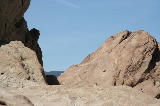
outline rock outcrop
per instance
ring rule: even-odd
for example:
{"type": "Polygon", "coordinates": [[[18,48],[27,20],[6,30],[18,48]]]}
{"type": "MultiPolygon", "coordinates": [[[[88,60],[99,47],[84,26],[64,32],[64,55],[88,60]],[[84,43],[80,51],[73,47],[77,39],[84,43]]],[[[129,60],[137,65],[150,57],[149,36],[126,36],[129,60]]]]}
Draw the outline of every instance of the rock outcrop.
{"type": "Polygon", "coordinates": [[[68,69],[59,77],[58,78],[59,82],[63,84],[71,83],[79,81],[87,81],[95,83],[98,85],[103,86],[113,86],[126,85],[132,87],[138,88],[139,89],[145,93],[150,95],[150,96],[159,98],[160,91],[159,84],[160,80],[159,63],[160,59],[159,56],[160,52],[158,44],[156,40],[153,36],[146,32],[142,30],[138,30],[132,33],[131,32],[126,30],[126,31],[113,35],[107,39],[97,51],[91,54],[84,59],[81,64],[74,65],[72,66],[68,69]],[[148,89],[148,85],[149,83],[150,87],[148,89]],[[152,93],[149,92],[152,91],[152,93]]]}
{"type": "MultiPolygon", "coordinates": [[[[4,76],[17,78],[21,79],[28,80],[41,84],[46,84],[46,76],[43,68],[39,62],[37,58],[36,53],[27,47],[25,47],[21,41],[1,41],[0,48],[0,76],[4,76]]],[[[2,84],[4,81],[1,82],[1,83],[2,84]]],[[[7,87],[7,84],[6,85],[7,87]]]]}
{"type": "Polygon", "coordinates": [[[138,106],[136,105],[145,106],[160,106],[160,101],[155,98],[160,98],[160,66],[160,44],[156,41],[154,37],[148,33],[144,31],[136,31],[132,33],[127,30],[118,34],[112,36],[95,52],[91,54],[84,59],[81,64],[73,65],[62,74],[58,79],[54,76],[46,76],[43,68],[42,53],[40,48],[37,42],[40,34],[38,30],[34,28],[29,31],[27,27],[27,23],[23,16],[25,12],[28,8],[30,4],[30,0],[1,0],[0,3],[0,69],[0,106],[66,106],[70,105],[95,106],[110,106],[117,105],[126,106],[131,105],[138,106]]]}
{"type": "Polygon", "coordinates": [[[39,31],[34,28],[33,29],[29,31],[27,27],[27,23],[24,18],[23,16],[26,11],[28,8],[30,4],[30,0],[1,0],[0,3],[0,36],[0,40],[15,41],[15,40],[20,41],[21,41],[25,44],[24,45],[35,51],[37,55],[38,59],[42,66],[43,66],[42,55],[42,53],[41,48],[40,48],[38,43],[37,43],[40,33],[39,35],[39,31]]]}

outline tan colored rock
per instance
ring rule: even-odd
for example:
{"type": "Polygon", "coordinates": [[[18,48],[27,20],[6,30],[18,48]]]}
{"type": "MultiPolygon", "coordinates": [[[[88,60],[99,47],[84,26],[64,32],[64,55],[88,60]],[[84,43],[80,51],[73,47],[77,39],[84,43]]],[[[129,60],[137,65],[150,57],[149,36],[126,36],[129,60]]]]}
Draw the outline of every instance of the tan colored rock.
{"type": "Polygon", "coordinates": [[[2,88],[0,88],[0,106],[34,106],[31,102],[27,97],[20,95],[16,95],[18,94],[9,91],[2,88]]]}
{"type": "Polygon", "coordinates": [[[142,83],[137,84],[134,88],[135,88],[151,96],[151,97],[155,97],[159,99],[160,97],[160,74],[159,76],[160,72],[160,43],[158,43],[158,47],[152,57],[152,61],[150,63],[150,67],[151,65],[150,70],[151,70],[150,73],[145,76],[145,78],[146,80],[143,79],[141,82],[142,83]]]}
{"type": "Polygon", "coordinates": [[[28,97],[35,106],[158,106],[160,105],[160,101],[158,99],[152,98],[142,92],[127,86],[111,86],[106,88],[106,87],[99,86],[95,84],[88,82],[83,81],[85,82],[81,82],[66,84],[67,85],[41,86],[33,86],[29,88],[25,88],[20,91],[16,92],[19,94],[28,97]]]}
{"type": "Polygon", "coordinates": [[[39,61],[42,66],[43,66],[42,56],[42,52],[40,47],[39,46],[38,41],[37,43],[40,34],[39,35],[39,31],[34,28],[30,31],[29,31],[27,27],[27,23],[24,18],[24,14],[28,8],[30,4],[30,0],[1,0],[0,3],[0,36],[0,40],[12,41],[14,40],[23,41],[21,42],[25,44],[24,45],[35,51],[37,55],[39,61]],[[38,37],[34,37],[37,36],[39,36],[38,37]]]}
{"type": "MultiPolygon", "coordinates": [[[[81,64],[75,65],[72,66],[63,73],[58,79],[61,84],[66,84],[75,82],[80,81],[87,81],[95,83],[98,85],[103,86],[110,86],[127,85],[133,87],[147,80],[152,79],[158,84],[160,81],[160,78],[159,73],[160,75],[159,66],[160,56],[157,56],[160,54],[157,42],[155,38],[147,32],[146,32],[142,30],[138,30],[132,33],[131,32],[126,30],[126,31],[113,35],[104,42],[100,48],[96,51],[88,56],[83,60],[81,64]]],[[[146,90],[146,94],[152,95],[152,97],[156,97],[159,95],[159,85],[155,86],[157,87],[155,88],[152,84],[151,87],[146,90]],[[156,94],[154,93],[153,95],[148,92],[150,91],[152,87],[156,90],[157,88],[156,94]]]]}
{"type": "Polygon", "coordinates": [[[139,84],[134,87],[135,88],[138,90],[140,90],[140,91],[145,93],[146,94],[152,97],[154,97],[159,98],[160,94],[159,96],[160,92],[159,88],[155,85],[155,81],[152,79],[153,80],[149,79],[151,80],[146,80],[143,82],[139,84]]]}
{"type": "Polygon", "coordinates": [[[13,77],[22,79],[26,80],[30,80],[40,84],[46,84],[45,79],[46,81],[46,78],[45,73],[43,68],[39,62],[37,58],[36,53],[30,49],[24,46],[22,42],[20,41],[10,41],[12,42],[7,41],[1,41],[1,45],[3,43],[0,48],[0,76],[3,75],[7,76],[8,77],[13,77]]]}

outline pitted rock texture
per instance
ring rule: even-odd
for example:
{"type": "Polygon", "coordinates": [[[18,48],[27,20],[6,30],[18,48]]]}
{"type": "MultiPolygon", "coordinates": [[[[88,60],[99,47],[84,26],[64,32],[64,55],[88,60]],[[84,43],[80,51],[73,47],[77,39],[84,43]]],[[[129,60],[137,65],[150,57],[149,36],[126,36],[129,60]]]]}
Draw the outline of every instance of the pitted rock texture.
{"type": "MultiPolygon", "coordinates": [[[[21,79],[33,81],[40,84],[46,84],[46,76],[43,68],[39,62],[37,58],[36,53],[27,47],[25,47],[23,43],[20,41],[1,41],[0,46],[0,76],[4,75],[8,77],[13,77],[21,79]]],[[[3,79],[2,82],[0,83],[3,83],[3,79]]]]}
{"type": "Polygon", "coordinates": [[[158,99],[150,97],[142,92],[132,88],[124,85],[122,86],[111,86],[106,88],[106,87],[99,86],[95,84],[88,82],[83,81],[81,82],[70,83],[65,85],[60,85],[48,86],[50,85],[44,86],[32,86],[26,89],[24,88],[17,92],[17,94],[23,95],[27,97],[35,106],[158,106],[160,105],[160,101],[158,99]]]}
{"type": "MultiPolygon", "coordinates": [[[[153,95],[149,93],[149,90],[146,90],[144,93],[148,94],[153,97],[159,97],[160,89],[159,85],[155,85],[160,83],[159,74],[160,74],[159,69],[159,63],[160,59],[158,55],[159,55],[159,47],[157,42],[155,38],[147,32],[146,32],[142,30],[138,30],[134,32],[128,31],[127,30],[114,35],[113,35],[107,39],[97,51],[91,54],[84,59],[81,64],[74,65],[72,66],[63,73],[58,79],[61,84],[65,84],[77,81],[89,81],[101,86],[110,86],[127,85],[131,87],[134,87],[138,85],[138,87],[142,87],[144,81],[152,80],[154,84],[151,84],[151,86],[154,86],[156,90],[153,95]],[[141,84],[142,82],[141,86],[139,84],[141,84]]],[[[151,89],[153,87],[151,87],[147,89],[151,89]]]]}
{"type": "Polygon", "coordinates": [[[1,0],[0,3],[0,36],[0,40],[15,41],[13,40],[21,41],[25,44],[24,45],[30,48],[36,52],[38,59],[42,66],[43,66],[42,55],[42,53],[41,48],[40,48],[38,43],[37,43],[40,33],[39,35],[39,31],[34,28],[30,31],[29,31],[27,27],[27,23],[24,18],[24,14],[28,8],[30,4],[30,0],[1,0]]]}
{"type": "Polygon", "coordinates": [[[34,106],[31,102],[27,97],[21,95],[17,95],[17,94],[2,88],[0,88],[0,106],[34,106]]]}

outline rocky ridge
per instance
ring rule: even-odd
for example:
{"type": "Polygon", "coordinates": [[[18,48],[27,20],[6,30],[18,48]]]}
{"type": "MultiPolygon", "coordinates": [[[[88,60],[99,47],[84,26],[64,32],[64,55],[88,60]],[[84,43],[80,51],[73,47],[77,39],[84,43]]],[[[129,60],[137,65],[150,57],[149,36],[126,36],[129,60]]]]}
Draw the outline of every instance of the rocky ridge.
{"type": "Polygon", "coordinates": [[[29,31],[27,28],[27,23],[23,17],[24,13],[29,6],[31,0],[0,0],[0,23],[1,21],[0,41],[0,106],[34,106],[67,106],[71,105],[90,106],[131,106],[129,105],[136,106],[138,105],[143,106],[160,106],[160,101],[156,98],[160,98],[159,93],[159,59],[160,61],[159,48],[160,44],[156,41],[154,37],[145,31],[139,30],[132,33],[131,31],[125,31],[112,36],[95,52],[91,54],[84,59],[81,64],[73,65],[62,74],[57,80],[55,76],[46,76],[43,67],[42,57],[42,53],[40,48],[37,42],[40,34],[38,30],[34,28],[29,31]],[[60,81],[61,85],[58,85],[59,83],[60,81]],[[56,83],[56,85],[52,85],[56,83]]]}
{"type": "Polygon", "coordinates": [[[63,73],[58,79],[60,83],[65,84],[71,83],[79,81],[87,81],[95,83],[99,85],[100,86],[113,86],[126,85],[137,89],[149,95],[149,96],[159,98],[160,91],[159,84],[160,80],[159,71],[159,65],[160,57],[159,59],[160,51],[159,44],[154,37],[147,32],[146,32],[142,30],[138,30],[132,33],[131,32],[126,30],[126,31],[113,35],[106,40],[98,50],[93,53],[92,53],[83,60],[81,64],[74,65],[72,66],[63,73]]]}

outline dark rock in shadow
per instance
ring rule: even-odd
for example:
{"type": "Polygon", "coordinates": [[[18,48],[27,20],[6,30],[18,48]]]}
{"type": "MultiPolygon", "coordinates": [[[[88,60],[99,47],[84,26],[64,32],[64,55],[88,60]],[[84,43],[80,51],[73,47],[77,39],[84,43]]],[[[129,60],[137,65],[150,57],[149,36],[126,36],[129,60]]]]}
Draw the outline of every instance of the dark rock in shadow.
{"type": "Polygon", "coordinates": [[[52,75],[46,75],[46,81],[48,84],[49,85],[60,85],[58,80],[56,76],[52,75]]]}
{"type": "Polygon", "coordinates": [[[0,40],[0,47],[3,45],[11,43],[9,42],[11,41],[0,40]]]}

